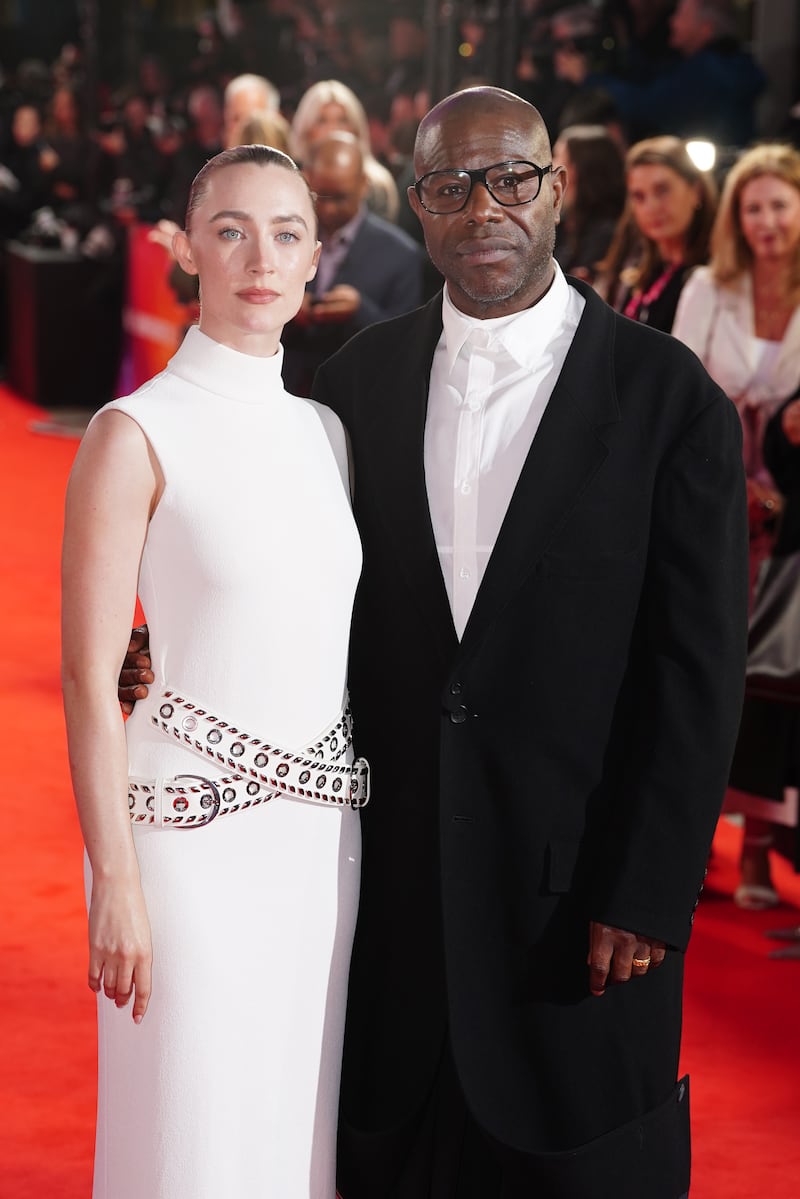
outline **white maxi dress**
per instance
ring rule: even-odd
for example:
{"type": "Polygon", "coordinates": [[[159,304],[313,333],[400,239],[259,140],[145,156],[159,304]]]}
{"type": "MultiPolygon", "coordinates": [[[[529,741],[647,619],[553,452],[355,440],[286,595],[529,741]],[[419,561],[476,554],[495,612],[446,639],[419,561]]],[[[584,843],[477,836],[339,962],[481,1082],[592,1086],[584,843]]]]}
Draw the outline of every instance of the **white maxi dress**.
{"type": "MultiPolygon", "coordinates": [[[[135,824],[133,830],[153,939],[153,994],[144,1022],[136,1027],[129,1011],[99,997],[99,1091],[93,1199],[334,1199],[336,1122],[348,967],[358,901],[361,839],[358,812],[278,797],[191,830],[135,824]]],[[[140,595],[149,627],[155,683],[127,723],[130,774],[144,777],[224,773],[150,726],[162,688],[171,686],[276,747],[304,749],[334,722],[346,699],[346,663],[352,603],[362,555],[350,508],[344,433],[332,412],[284,392],[280,376],[282,352],[267,360],[238,353],[192,329],[164,371],[134,394],[109,406],[129,414],[143,430],[164,471],[165,491],[150,524],[140,571],[140,595]]]]}

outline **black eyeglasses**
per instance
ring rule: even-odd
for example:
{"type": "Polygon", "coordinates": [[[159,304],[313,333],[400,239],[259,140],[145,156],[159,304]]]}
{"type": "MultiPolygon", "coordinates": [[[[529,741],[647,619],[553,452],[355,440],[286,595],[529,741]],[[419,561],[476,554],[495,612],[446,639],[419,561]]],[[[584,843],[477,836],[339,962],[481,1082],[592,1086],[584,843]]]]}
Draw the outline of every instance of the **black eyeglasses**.
{"type": "Polygon", "coordinates": [[[464,208],[476,183],[482,183],[494,200],[502,206],[511,207],[530,203],[536,199],[540,191],[543,177],[552,171],[552,164],[543,167],[524,160],[514,160],[471,170],[446,170],[430,172],[416,181],[414,187],[421,204],[429,213],[437,215],[452,214],[464,208]]]}

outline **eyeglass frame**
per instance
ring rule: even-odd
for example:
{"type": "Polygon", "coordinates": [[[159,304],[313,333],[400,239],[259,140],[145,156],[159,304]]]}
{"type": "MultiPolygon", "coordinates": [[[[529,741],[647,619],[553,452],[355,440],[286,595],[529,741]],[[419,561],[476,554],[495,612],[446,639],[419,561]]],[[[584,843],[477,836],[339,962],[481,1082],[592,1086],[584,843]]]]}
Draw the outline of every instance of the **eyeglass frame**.
{"type": "Polygon", "coordinates": [[[452,168],[429,172],[414,181],[413,188],[420,203],[425,210],[432,215],[453,215],[462,211],[468,203],[477,182],[483,184],[491,198],[502,207],[516,207],[535,202],[541,192],[542,182],[545,176],[553,172],[555,166],[552,162],[546,166],[541,166],[528,160],[507,160],[482,168],[452,168]],[[539,185],[535,194],[529,199],[508,203],[496,196],[486,178],[487,173],[501,167],[523,165],[531,168],[537,173],[539,185]],[[422,199],[421,186],[425,180],[437,175],[456,175],[468,175],[470,185],[460,206],[443,212],[437,212],[429,208],[422,199]]]}

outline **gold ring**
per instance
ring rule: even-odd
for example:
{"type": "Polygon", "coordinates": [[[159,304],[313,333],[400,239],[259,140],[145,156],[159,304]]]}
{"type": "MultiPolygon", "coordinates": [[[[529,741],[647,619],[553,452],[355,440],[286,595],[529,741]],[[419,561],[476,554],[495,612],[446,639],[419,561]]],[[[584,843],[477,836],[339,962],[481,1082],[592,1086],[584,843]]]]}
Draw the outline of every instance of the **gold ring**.
{"type": "Polygon", "coordinates": [[[651,961],[651,957],[649,956],[646,958],[641,958],[633,957],[632,962],[633,965],[640,968],[644,968],[648,967],[651,961]]]}

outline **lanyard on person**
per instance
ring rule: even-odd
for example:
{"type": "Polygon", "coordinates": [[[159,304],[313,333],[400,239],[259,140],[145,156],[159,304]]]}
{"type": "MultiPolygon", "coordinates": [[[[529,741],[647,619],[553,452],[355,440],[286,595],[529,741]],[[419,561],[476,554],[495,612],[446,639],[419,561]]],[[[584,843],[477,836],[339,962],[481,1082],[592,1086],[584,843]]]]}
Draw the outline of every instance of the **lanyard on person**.
{"type": "Polygon", "coordinates": [[[646,324],[650,308],[663,293],[670,281],[683,264],[671,264],[651,285],[645,292],[638,291],[633,293],[624,308],[624,315],[646,324]]]}

